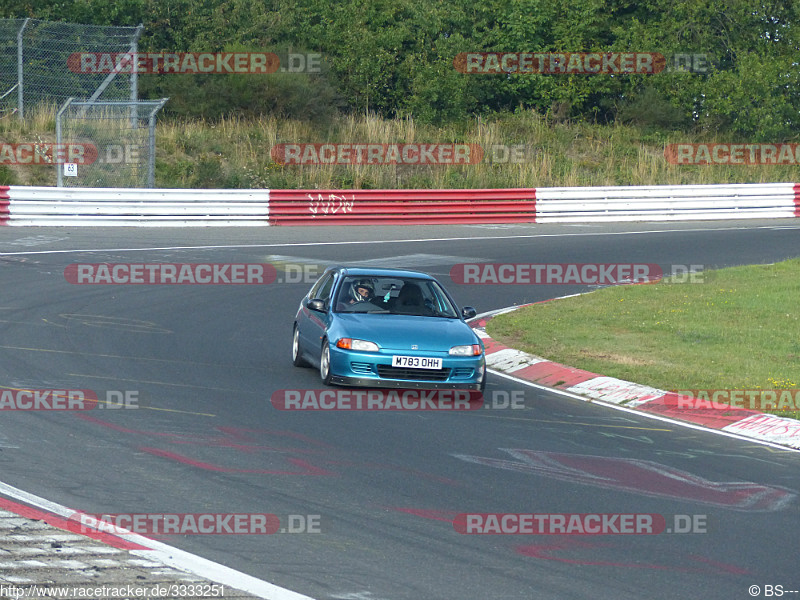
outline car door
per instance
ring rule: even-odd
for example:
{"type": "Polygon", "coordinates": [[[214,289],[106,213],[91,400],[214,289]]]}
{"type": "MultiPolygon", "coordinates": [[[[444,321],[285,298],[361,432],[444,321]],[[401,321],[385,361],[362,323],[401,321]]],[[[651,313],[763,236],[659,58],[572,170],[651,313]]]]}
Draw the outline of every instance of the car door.
{"type": "Polygon", "coordinates": [[[321,343],[331,319],[331,297],[337,278],[337,272],[333,271],[322,277],[312,289],[304,303],[302,311],[303,317],[298,324],[300,331],[300,342],[310,359],[318,364],[320,357],[321,343]],[[311,300],[323,300],[325,308],[324,312],[310,309],[307,304],[311,300]]]}

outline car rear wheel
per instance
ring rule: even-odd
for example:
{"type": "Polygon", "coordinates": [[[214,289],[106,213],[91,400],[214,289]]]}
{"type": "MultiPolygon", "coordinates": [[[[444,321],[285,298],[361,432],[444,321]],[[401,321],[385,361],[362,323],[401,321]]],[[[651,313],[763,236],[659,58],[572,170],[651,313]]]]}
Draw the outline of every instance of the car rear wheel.
{"type": "Polygon", "coordinates": [[[331,379],[332,377],[330,367],[330,350],[328,340],[324,338],[320,358],[320,374],[323,384],[330,385],[331,379]]]}
{"type": "Polygon", "coordinates": [[[292,347],[292,361],[295,367],[303,367],[308,366],[308,363],[303,359],[300,351],[299,342],[299,328],[295,325],[293,334],[292,347]]]}

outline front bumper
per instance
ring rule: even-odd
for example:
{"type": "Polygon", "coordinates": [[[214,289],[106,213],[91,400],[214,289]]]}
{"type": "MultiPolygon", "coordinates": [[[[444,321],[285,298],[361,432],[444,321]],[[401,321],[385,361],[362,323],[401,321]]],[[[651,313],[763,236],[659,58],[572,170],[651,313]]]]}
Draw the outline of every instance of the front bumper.
{"type": "Polygon", "coordinates": [[[410,389],[449,389],[480,390],[485,373],[485,355],[470,357],[455,357],[448,354],[429,352],[402,352],[402,354],[412,354],[416,356],[442,358],[442,370],[409,369],[393,368],[391,364],[393,354],[401,354],[401,352],[361,352],[331,347],[331,383],[359,387],[410,389]]]}
{"type": "Polygon", "coordinates": [[[481,383],[455,383],[428,381],[402,380],[379,378],[372,378],[349,376],[340,376],[334,375],[331,379],[331,383],[341,385],[358,387],[381,388],[404,389],[431,389],[435,390],[444,389],[452,389],[473,390],[480,391],[481,387],[481,383]]]}

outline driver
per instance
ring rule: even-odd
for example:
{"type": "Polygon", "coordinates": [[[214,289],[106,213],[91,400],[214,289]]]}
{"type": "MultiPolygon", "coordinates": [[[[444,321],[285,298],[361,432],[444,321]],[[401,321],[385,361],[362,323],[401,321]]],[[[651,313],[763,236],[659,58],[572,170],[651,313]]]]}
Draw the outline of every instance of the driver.
{"type": "Polygon", "coordinates": [[[349,297],[347,303],[350,304],[354,304],[360,302],[367,302],[373,299],[374,295],[374,287],[370,280],[360,280],[351,284],[350,288],[349,297]]]}

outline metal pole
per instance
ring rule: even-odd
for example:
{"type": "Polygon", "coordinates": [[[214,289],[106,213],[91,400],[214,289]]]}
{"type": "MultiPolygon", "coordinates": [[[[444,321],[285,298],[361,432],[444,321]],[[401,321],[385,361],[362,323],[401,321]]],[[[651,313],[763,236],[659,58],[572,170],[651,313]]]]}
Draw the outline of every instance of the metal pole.
{"type": "Polygon", "coordinates": [[[30,18],[26,18],[17,35],[17,53],[18,97],[18,103],[19,119],[23,121],[24,115],[23,67],[23,31],[31,19],[30,18]]]}
{"type": "Polygon", "coordinates": [[[136,103],[138,100],[138,74],[136,65],[138,65],[138,60],[136,59],[138,52],[138,40],[143,30],[143,24],[140,23],[134,33],[132,46],[131,47],[133,56],[131,78],[130,83],[131,87],[130,92],[130,100],[134,103],[131,112],[131,125],[132,129],[138,128],[138,111],[136,103]]]}
{"type": "Polygon", "coordinates": [[[150,113],[149,124],[149,134],[148,165],[148,181],[147,188],[154,188],[155,154],[155,111],[150,113]]]}
{"type": "Polygon", "coordinates": [[[168,100],[170,98],[162,98],[157,106],[153,107],[150,113],[149,122],[149,142],[148,165],[148,188],[154,188],[155,178],[155,129],[156,115],[168,100]]]}
{"type": "MultiPolygon", "coordinates": [[[[74,98],[70,97],[66,101],[64,105],[58,110],[56,117],[56,149],[62,148],[62,116],[74,98]]],[[[57,178],[57,187],[63,187],[63,166],[56,162],[57,178]]]]}
{"type": "MultiPolygon", "coordinates": [[[[119,73],[122,69],[122,61],[118,61],[118,63],[105,78],[91,96],[88,98],[86,107],[84,107],[81,116],[83,116],[89,105],[93,103],[101,96],[108,86],[119,73]]],[[[132,77],[135,77],[135,62],[136,50],[138,47],[138,40],[140,29],[137,28],[128,50],[132,57],[132,77]]],[[[140,25],[139,27],[144,27],[140,25]]]]}

